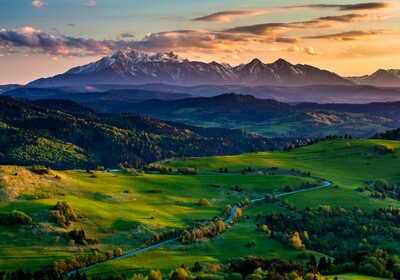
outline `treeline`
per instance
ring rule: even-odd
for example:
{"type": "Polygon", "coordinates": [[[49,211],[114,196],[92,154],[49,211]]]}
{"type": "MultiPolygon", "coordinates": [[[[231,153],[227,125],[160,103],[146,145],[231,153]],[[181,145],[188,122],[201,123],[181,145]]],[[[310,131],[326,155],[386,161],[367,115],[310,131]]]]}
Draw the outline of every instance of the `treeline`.
{"type": "Polygon", "coordinates": [[[386,180],[382,179],[377,179],[372,183],[364,188],[357,188],[356,191],[360,192],[369,191],[371,197],[379,199],[384,199],[389,198],[393,199],[398,200],[400,201],[400,183],[394,184],[389,184],[386,180]]]}
{"type": "Polygon", "coordinates": [[[293,144],[297,146],[307,144],[309,140],[300,138],[274,139],[238,130],[233,133],[224,133],[222,137],[212,132],[213,128],[190,131],[191,126],[182,125],[178,127],[155,119],[128,114],[107,114],[91,110],[86,107],[82,108],[88,114],[79,114],[81,105],[71,102],[61,100],[56,108],[51,107],[51,101],[46,108],[46,102],[35,102],[10,98],[5,96],[0,96],[0,163],[24,165],[42,164],[56,169],[93,168],[97,166],[114,167],[122,161],[147,163],[171,157],[241,154],[245,152],[260,151],[272,149],[281,149],[293,144]]]}
{"type": "Polygon", "coordinates": [[[321,206],[316,208],[307,207],[303,210],[296,210],[289,213],[271,213],[264,218],[264,222],[272,232],[281,232],[281,235],[274,234],[274,239],[280,239],[285,245],[297,244],[299,249],[303,247],[324,253],[335,258],[331,266],[323,271],[327,273],[336,273],[353,271],[357,270],[370,275],[385,277],[397,274],[396,269],[400,267],[400,263],[396,257],[390,258],[389,255],[400,254],[400,209],[393,207],[375,209],[372,213],[364,213],[358,208],[347,210],[339,207],[335,208],[328,206],[321,206]],[[394,261],[397,265],[387,265],[394,261]]]}
{"type": "Polygon", "coordinates": [[[201,224],[194,228],[185,230],[183,232],[180,236],[181,241],[185,243],[189,243],[195,241],[205,238],[213,238],[219,235],[224,231],[226,230],[226,224],[222,220],[218,218],[214,218],[213,221],[212,221],[205,225],[201,224]]]}
{"type": "Polygon", "coordinates": [[[370,138],[376,139],[393,140],[400,140],[400,128],[392,130],[388,130],[388,131],[376,134],[372,137],[370,138]]]}
{"type": "Polygon", "coordinates": [[[0,279],[5,280],[63,280],[63,278],[52,269],[50,269],[46,268],[46,269],[39,270],[34,272],[26,271],[20,269],[14,272],[1,272],[0,270],[0,279]]]}
{"type": "Polygon", "coordinates": [[[164,279],[177,280],[208,280],[212,279],[217,280],[240,280],[244,279],[249,280],[299,280],[303,279],[308,280],[321,280],[326,279],[319,272],[317,266],[309,262],[305,265],[299,262],[288,261],[277,258],[272,259],[268,259],[261,257],[245,256],[247,257],[232,258],[225,262],[221,263],[204,263],[196,262],[193,267],[188,267],[184,265],[174,270],[169,273],[163,274],[158,270],[154,270],[150,271],[149,275],[135,274],[130,279],[124,275],[102,278],[101,276],[92,278],[94,280],[122,280],[126,279],[141,280],[160,280],[164,279]]]}
{"type": "Polygon", "coordinates": [[[147,239],[146,244],[147,245],[153,245],[167,240],[175,238],[179,236],[179,233],[175,230],[170,230],[168,231],[159,233],[155,232],[147,239]]]}
{"type": "Polygon", "coordinates": [[[113,251],[101,252],[97,251],[99,250],[94,250],[90,255],[84,255],[74,256],[66,259],[62,259],[54,262],[53,269],[57,275],[61,275],[66,272],[71,271],[85,267],[94,264],[106,261],[115,257],[121,256],[123,253],[122,249],[119,248],[113,251]]]}
{"type": "MultiPolygon", "coordinates": [[[[7,280],[84,280],[88,279],[97,280],[124,280],[128,279],[137,280],[160,280],[164,279],[177,280],[208,280],[212,279],[219,280],[300,280],[322,280],[327,279],[320,274],[329,272],[333,275],[337,274],[331,268],[335,266],[330,258],[321,257],[318,262],[313,254],[306,252],[299,256],[308,261],[304,264],[299,262],[283,260],[279,258],[269,259],[262,257],[249,256],[232,258],[222,263],[204,263],[196,262],[191,268],[182,264],[182,266],[164,274],[157,270],[151,270],[148,275],[136,274],[128,278],[125,274],[120,275],[103,277],[99,276],[87,277],[85,273],[77,272],[68,276],[61,274],[54,269],[46,269],[32,273],[21,270],[14,272],[0,272],[0,279],[7,280]]],[[[379,275],[385,275],[385,277],[393,277],[400,280],[400,266],[398,258],[390,257],[382,250],[377,250],[371,255],[366,257],[358,263],[359,272],[369,275],[373,275],[371,269],[376,264],[381,270],[379,275]]],[[[343,267],[349,272],[354,272],[355,266],[350,264],[345,264],[343,267]]],[[[96,258],[105,258],[104,256],[100,257],[96,258]]]]}

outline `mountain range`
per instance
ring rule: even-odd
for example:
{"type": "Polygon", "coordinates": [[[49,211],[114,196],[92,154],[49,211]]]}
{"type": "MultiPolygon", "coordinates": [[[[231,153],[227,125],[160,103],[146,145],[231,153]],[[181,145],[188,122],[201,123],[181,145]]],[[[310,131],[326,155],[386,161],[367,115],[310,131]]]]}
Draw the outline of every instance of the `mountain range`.
{"type": "Polygon", "coordinates": [[[186,86],[211,85],[275,86],[296,87],[314,85],[324,85],[347,86],[358,84],[380,86],[400,86],[400,70],[379,70],[370,76],[344,78],[334,73],[308,65],[302,64],[294,65],[282,59],[266,65],[258,59],[254,59],[247,64],[243,64],[233,67],[226,63],[190,61],[180,57],[172,52],[151,55],[133,50],[127,52],[119,51],[111,56],[105,57],[95,62],[86,65],[73,68],[62,74],[49,78],[44,78],[33,81],[27,86],[40,87],[54,87],[108,84],[129,85],[138,85],[159,83],[164,84],[186,86]]]}
{"type": "Polygon", "coordinates": [[[359,77],[348,77],[347,79],[358,85],[369,85],[381,87],[399,87],[400,85],[400,70],[398,69],[390,69],[388,70],[380,69],[370,75],[367,75],[359,77]]]}

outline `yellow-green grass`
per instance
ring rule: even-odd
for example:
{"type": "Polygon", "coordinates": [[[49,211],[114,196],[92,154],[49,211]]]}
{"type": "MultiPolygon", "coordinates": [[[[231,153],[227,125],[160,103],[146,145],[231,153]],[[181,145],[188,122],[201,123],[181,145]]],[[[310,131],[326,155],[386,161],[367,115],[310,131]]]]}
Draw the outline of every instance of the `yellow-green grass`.
{"type": "MultiPolygon", "coordinates": [[[[67,231],[48,224],[49,209],[58,201],[67,201],[83,219],[71,227],[86,229],[89,236],[100,239],[102,251],[120,247],[125,251],[140,247],[152,233],[170,229],[181,229],[201,219],[208,219],[220,214],[225,204],[234,204],[246,198],[257,198],[269,193],[280,193],[286,185],[295,188],[306,182],[316,182],[312,178],[282,175],[239,175],[240,171],[249,166],[254,170],[275,167],[287,170],[311,171],[311,175],[329,180],[339,186],[285,196],[285,200],[299,207],[325,205],[340,206],[350,209],[356,206],[366,211],[389,205],[400,207],[399,201],[373,199],[366,193],[359,193],[354,190],[378,178],[382,178],[392,183],[400,182],[400,141],[356,140],[346,140],[326,141],[289,152],[263,152],[233,156],[167,160],[162,163],[175,169],[179,167],[193,167],[202,171],[218,173],[221,168],[229,168],[230,174],[201,174],[193,176],[148,174],[135,177],[122,174],[97,173],[95,177],[81,171],[56,172],[62,179],[48,184],[37,181],[34,187],[27,187],[35,178],[14,182],[13,187],[20,198],[37,191],[53,193],[53,198],[40,200],[15,200],[0,202],[0,212],[19,210],[30,214],[38,227],[33,235],[27,226],[13,227],[2,227],[0,231],[0,270],[13,270],[17,267],[34,268],[50,264],[57,259],[76,254],[77,247],[68,247],[68,238],[62,237],[57,245],[51,241],[58,235],[64,237],[67,231]],[[396,152],[382,155],[373,151],[374,144],[394,148],[396,152]],[[200,207],[197,203],[201,197],[207,199],[213,204],[209,207],[200,207]],[[245,189],[244,193],[230,190],[237,185],[245,189]],[[150,193],[155,189],[162,189],[162,193],[150,193]],[[35,232],[43,229],[42,235],[35,232]],[[35,256],[28,259],[28,255],[35,256]]],[[[282,246],[280,242],[270,239],[262,233],[255,231],[255,216],[260,212],[265,215],[271,212],[288,211],[275,205],[261,204],[244,209],[244,213],[252,218],[238,223],[218,238],[187,246],[175,243],[129,258],[100,266],[88,271],[90,275],[103,274],[145,272],[151,269],[160,269],[166,273],[182,264],[190,266],[197,262],[219,262],[231,257],[250,255],[295,259],[299,252],[282,246]],[[245,245],[255,239],[256,246],[249,248],[245,245]]],[[[25,173],[20,170],[21,174],[9,180],[16,180],[25,173]]]]}
{"type": "Polygon", "coordinates": [[[349,273],[347,274],[341,274],[337,275],[327,276],[326,277],[331,280],[334,279],[335,276],[337,276],[339,280],[379,280],[388,279],[386,278],[375,277],[371,276],[363,275],[355,273],[349,273]]]}
{"type": "MultiPolygon", "coordinates": [[[[282,211],[289,211],[273,204],[258,204],[244,210],[244,216],[250,216],[250,219],[245,218],[231,227],[220,236],[213,239],[204,240],[194,244],[186,245],[177,243],[169,244],[157,249],[145,252],[139,255],[130,257],[126,259],[110,262],[86,271],[87,276],[104,275],[102,276],[113,275],[117,271],[124,274],[128,277],[139,273],[148,274],[150,270],[160,269],[164,274],[168,274],[172,270],[183,264],[188,267],[193,267],[194,263],[198,261],[204,263],[208,262],[213,263],[220,263],[232,258],[250,255],[269,258],[273,258],[277,257],[301,262],[305,262],[297,257],[303,252],[283,246],[281,242],[271,238],[266,234],[256,230],[256,224],[258,223],[255,218],[259,212],[266,214],[271,212],[282,211]],[[255,246],[251,247],[246,246],[250,241],[255,241],[255,246]]],[[[317,258],[324,255],[311,251],[317,258]]]]}
{"type": "Polygon", "coordinates": [[[52,177],[47,178],[55,184],[36,184],[34,188],[25,188],[26,184],[35,184],[36,179],[43,180],[43,176],[29,178],[32,182],[24,180],[25,169],[14,167],[3,167],[3,173],[18,171],[19,175],[9,179],[20,198],[0,203],[0,212],[19,210],[31,215],[35,223],[35,228],[30,230],[29,226],[3,227],[0,233],[0,269],[12,270],[17,267],[32,268],[52,264],[54,260],[75,254],[77,250],[76,246],[68,246],[67,232],[74,228],[83,228],[90,237],[98,238],[101,242],[100,249],[104,251],[115,249],[119,247],[126,251],[132,250],[143,245],[152,232],[160,232],[171,229],[181,230],[199,219],[209,219],[220,214],[225,205],[237,203],[247,197],[252,198],[262,197],[267,193],[279,193],[287,184],[294,188],[306,182],[315,182],[314,179],[304,177],[227,174],[204,174],[192,176],[149,174],[134,177],[129,175],[99,172],[93,176],[82,171],[72,171],[56,172],[61,179],[54,183],[52,177]],[[67,229],[62,229],[48,223],[50,210],[59,201],[66,201],[83,219],[77,222],[67,229]],[[53,198],[37,200],[22,199],[37,192],[49,192],[53,194],[53,198]],[[209,207],[201,207],[197,204],[200,198],[207,198],[213,204],[209,207]],[[239,193],[230,189],[238,185],[245,190],[239,193]],[[61,237],[57,245],[53,241],[57,235],[61,237]],[[155,189],[161,189],[162,193],[150,193],[155,189]],[[28,254],[36,257],[24,259],[28,254]]]}
{"type": "Polygon", "coordinates": [[[327,204],[349,208],[359,207],[363,210],[368,211],[378,207],[384,207],[388,205],[400,206],[399,202],[390,199],[382,200],[372,199],[365,193],[358,193],[354,190],[359,187],[365,187],[367,183],[382,177],[390,183],[396,183],[400,181],[400,141],[368,140],[355,140],[345,139],[332,141],[328,140],[316,144],[286,152],[275,151],[271,152],[263,152],[230,156],[195,158],[183,160],[175,159],[164,161],[165,165],[174,168],[183,166],[192,167],[204,171],[216,172],[225,167],[231,172],[237,172],[251,165],[253,170],[276,167],[283,169],[295,169],[304,172],[311,172],[311,175],[329,180],[340,187],[336,189],[332,188],[297,194],[286,198],[290,202],[300,207],[327,204]],[[396,149],[393,153],[382,155],[372,150],[375,145],[396,149]]]}

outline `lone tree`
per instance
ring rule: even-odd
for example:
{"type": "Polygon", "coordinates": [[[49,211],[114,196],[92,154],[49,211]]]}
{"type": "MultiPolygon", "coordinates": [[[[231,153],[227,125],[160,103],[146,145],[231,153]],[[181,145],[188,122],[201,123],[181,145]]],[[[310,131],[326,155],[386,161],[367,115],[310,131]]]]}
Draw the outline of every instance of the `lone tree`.
{"type": "Polygon", "coordinates": [[[203,198],[201,199],[200,199],[198,203],[199,205],[199,206],[203,207],[207,207],[211,206],[211,204],[207,199],[203,198]]]}
{"type": "Polygon", "coordinates": [[[303,246],[302,241],[301,241],[299,233],[296,230],[291,237],[289,239],[289,245],[292,247],[296,249],[301,249],[303,246]]]}

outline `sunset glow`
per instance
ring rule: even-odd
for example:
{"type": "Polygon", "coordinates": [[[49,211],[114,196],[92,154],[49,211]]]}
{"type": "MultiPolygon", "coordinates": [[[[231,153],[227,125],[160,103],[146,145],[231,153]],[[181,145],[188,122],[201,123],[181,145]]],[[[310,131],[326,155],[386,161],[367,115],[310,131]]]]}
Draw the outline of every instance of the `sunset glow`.
{"type": "Polygon", "coordinates": [[[26,83],[37,78],[56,75],[72,67],[93,61],[122,49],[135,49],[147,52],[174,52],[191,60],[224,62],[236,65],[249,62],[256,57],[266,63],[283,58],[293,63],[308,64],[346,76],[370,74],[378,69],[400,68],[400,3],[396,1],[361,2],[357,1],[268,1],[252,0],[248,1],[214,0],[197,1],[159,0],[148,2],[132,0],[99,0],[95,1],[75,0],[64,1],[54,0],[2,0],[0,6],[0,84],[17,83],[26,83]]]}

